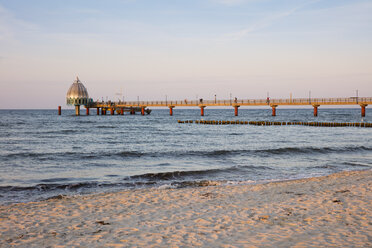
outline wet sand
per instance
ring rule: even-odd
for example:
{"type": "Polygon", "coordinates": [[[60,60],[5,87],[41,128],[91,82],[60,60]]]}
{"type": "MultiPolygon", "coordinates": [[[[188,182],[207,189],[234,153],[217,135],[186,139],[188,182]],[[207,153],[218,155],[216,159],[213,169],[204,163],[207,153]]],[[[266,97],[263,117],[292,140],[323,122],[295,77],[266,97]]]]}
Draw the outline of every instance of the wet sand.
{"type": "Polygon", "coordinates": [[[0,206],[0,247],[66,247],[78,246],[87,247],[253,247],[372,247],[372,170],[355,172],[343,172],[324,177],[269,183],[257,185],[220,185],[201,187],[174,189],[149,189],[70,197],[61,197],[44,201],[0,206]]]}

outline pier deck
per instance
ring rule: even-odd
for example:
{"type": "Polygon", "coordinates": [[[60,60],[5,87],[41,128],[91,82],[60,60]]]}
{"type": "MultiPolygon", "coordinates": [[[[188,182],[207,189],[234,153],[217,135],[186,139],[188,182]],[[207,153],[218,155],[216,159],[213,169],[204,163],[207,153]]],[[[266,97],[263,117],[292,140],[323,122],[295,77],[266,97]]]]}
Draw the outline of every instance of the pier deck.
{"type": "MultiPolygon", "coordinates": [[[[351,97],[347,98],[310,98],[276,99],[246,99],[212,100],[205,100],[201,99],[197,100],[181,100],[159,101],[116,101],[118,102],[90,101],[84,105],[86,109],[86,114],[89,115],[89,109],[93,108],[97,108],[97,115],[99,115],[101,110],[101,115],[105,115],[108,110],[113,116],[115,113],[123,115],[125,111],[134,114],[139,111],[143,115],[151,113],[151,110],[146,107],[168,107],[171,115],[173,115],[173,109],[177,107],[199,107],[201,111],[201,116],[204,116],[204,109],[209,106],[219,107],[217,106],[227,107],[229,106],[235,108],[235,116],[238,116],[238,108],[242,106],[268,106],[272,108],[272,116],[276,116],[276,108],[279,106],[312,106],[314,109],[314,116],[318,116],[318,107],[322,105],[331,105],[335,106],[350,105],[359,105],[361,108],[361,116],[364,117],[368,105],[372,104],[372,97],[351,97]]],[[[76,104],[76,115],[80,115],[80,106],[76,104]]],[[[61,107],[59,106],[58,110],[59,116],[61,113],[61,107]]]]}
{"type": "MultiPolygon", "coordinates": [[[[237,106],[235,105],[244,106],[267,106],[278,105],[276,106],[285,105],[352,105],[367,105],[372,104],[372,97],[351,97],[349,98],[304,98],[282,99],[246,99],[224,100],[195,100],[187,101],[189,100],[161,101],[126,101],[112,102],[112,104],[118,107],[133,107],[137,106],[156,107],[177,107],[194,106],[198,107],[203,106],[237,106]]],[[[101,102],[96,102],[89,106],[96,107],[103,107],[107,105],[107,103],[101,102]]]]}
{"type": "Polygon", "coordinates": [[[204,116],[204,108],[211,106],[230,106],[235,108],[235,116],[238,116],[238,108],[242,106],[268,106],[272,108],[272,115],[276,116],[276,107],[285,105],[290,106],[304,106],[309,105],[314,107],[314,116],[318,116],[318,107],[322,105],[359,105],[361,108],[361,115],[365,117],[365,107],[372,103],[372,97],[350,97],[348,98],[310,98],[276,99],[241,99],[217,100],[181,100],[159,101],[129,101],[107,102],[92,102],[85,106],[87,109],[87,113],[89,113],[89,108],[97,108],[97,115],[100,107],[105,115],[106,110],[110,110],[112,114],[117,113],[131,112],[132,114],[136,112],[140,112],[143,114],[151,112],[145,107],[168,107],[170,110],[170,115],[173,115],[173,109],[176,107],[199,107],[201,110],[201,116],[204,116]]]}

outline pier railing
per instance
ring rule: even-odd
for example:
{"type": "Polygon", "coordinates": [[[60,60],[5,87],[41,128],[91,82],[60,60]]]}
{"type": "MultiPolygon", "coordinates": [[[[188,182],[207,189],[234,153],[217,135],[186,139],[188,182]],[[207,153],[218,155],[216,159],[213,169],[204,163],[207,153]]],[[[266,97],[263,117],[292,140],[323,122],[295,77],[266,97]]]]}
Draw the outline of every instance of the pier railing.
{"type": "Polygon", "coordinates": [[[217,100],[178,100],[156,101],[135,101],[97,102],[93,102],[89,107],[106,107],[110,106],[117,107],[133,107],[137,106],[156,107],[165,107],[188,106],[262,106],[269,105],[267,106],[280,105],[365,105],[372,104],[372,97],[351,97],[347,98],[304,98],[282,99],[239,99],[217,100]]]}

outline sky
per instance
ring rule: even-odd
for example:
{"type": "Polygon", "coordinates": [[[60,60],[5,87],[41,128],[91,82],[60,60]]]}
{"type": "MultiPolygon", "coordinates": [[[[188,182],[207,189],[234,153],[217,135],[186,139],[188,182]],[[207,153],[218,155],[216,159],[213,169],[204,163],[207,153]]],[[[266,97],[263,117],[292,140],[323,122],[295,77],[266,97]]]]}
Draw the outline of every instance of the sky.
{"type": "Polygon", "coordinates": [[[309,97],[351,97],[356,95],[372,97],[372,1],[358,0],[144,0],[0,0],[0,109],[32,109],[66,107],[66,92],[78,75],[94,100],[103,99],[117,100],[122,97],[126,100],[154,100],[215,99],[229,99],[230,95],[239,99],[265,99],[268,93],[271,98],[309,97]]]}

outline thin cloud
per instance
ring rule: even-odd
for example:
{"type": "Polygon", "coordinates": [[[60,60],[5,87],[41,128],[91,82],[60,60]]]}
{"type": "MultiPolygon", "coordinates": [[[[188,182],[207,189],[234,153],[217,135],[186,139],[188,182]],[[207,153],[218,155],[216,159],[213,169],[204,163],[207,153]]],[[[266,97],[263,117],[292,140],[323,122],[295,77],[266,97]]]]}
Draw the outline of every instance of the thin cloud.
{"type": "Polygon", "coordinates": [[[103,13],[99,10],[97,9],[78,9],[74,10],[75,13],[80,14],[98,14],[103,13]]]}
{"type": "Polygon", "coordinates": [[[8,21],[10,18],[11,17],[9,12],[4,8],[0,5],[0,41],[7,39],[10,37],[11,37],[11,32],[9,26],[9,21],[8,21]]]}
{"type": "Polygon", "coordinates": [[[249,34],[270,26],[279,20],[289,16],[308,5],[313,4],[320,1],[321,0],[314,0],[302,4],[295,7],[291,9],[275,14],[268,16],[265,18],[259,21],[244,29],[228,34],[225,35],[225,39],[230,40],[239,40],[249,34]]]}
{"type": "Polygon", "coordinates": [[[250,2],[255,2],[260,0],[210,0],[213,2],[220,4],[231,6],[237,5],[250,2]]]}
{"type": "Polygon", "coordinates": [[[17,34],[21,33],[30,32],[28,31],[34,32],[39,30],[39,27],[31,23],[18,19],[14,16],[12,12],[0,5],[0,41],[14,41],[17,34]]]}

